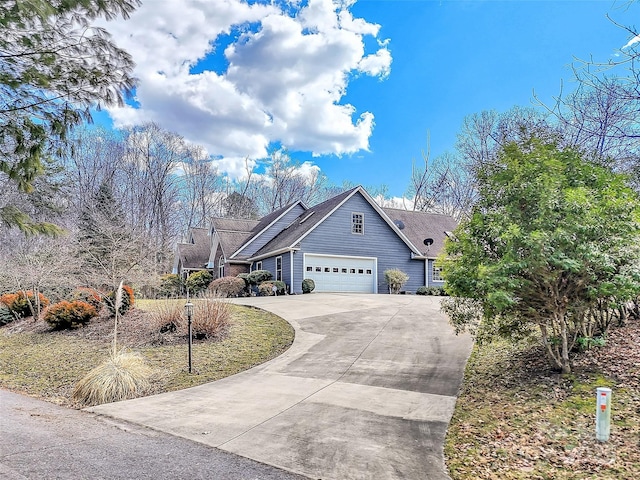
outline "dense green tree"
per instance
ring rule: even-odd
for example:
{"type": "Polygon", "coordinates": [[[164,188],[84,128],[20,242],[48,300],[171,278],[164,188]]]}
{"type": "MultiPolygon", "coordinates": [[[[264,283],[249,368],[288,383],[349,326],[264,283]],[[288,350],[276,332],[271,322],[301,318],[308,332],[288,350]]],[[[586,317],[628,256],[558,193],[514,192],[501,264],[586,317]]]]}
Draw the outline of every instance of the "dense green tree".
{"type": "Polygon", "coordinates": [[[603,167],[585,161],[577,151],[534,140],[523,144],[511,143],[504,148],[496,161],[478,170],[478,201],[469,220],[463,221],[454,233],[456,239],[447,243],[445,256],[441,259],[448,293],[455,297],[446,302],[444,307],[457,330],[474,329],[479,336],[496,334],[511,338],[538,328],[551,365],[567,373],[571,370],[569,354],[590,318],[587,312],[599,299],[612,298],[624,302],[640,292],[640,204],[637,194],[627,186],[626,178],[603,167]]]}
{"type": "MultiPolygon", "coordinates": [[[[31,0],[9,0],[0,3],[0,176],[11,180],[19,191],[26,193],[33,191],[35,178],[44,173],[43,158],[62,149],[66,142],[69,129],[85,120],[91,120],[90,109],[123,102],[123,94],[133,87],[133,62],[129,55],[114,44],[105,29],[91,26],[90,22],[98,17],[110,19],[120,15],[126,17],[139,4],[138,0],[67,0],[63,1],[31,0]]],[[[14,225],[30,233],[55,233],[56,229],[50,224],[32,222],[26,213],[14,204],[0,204],[0,218],[6,225],[14,225]]]]}

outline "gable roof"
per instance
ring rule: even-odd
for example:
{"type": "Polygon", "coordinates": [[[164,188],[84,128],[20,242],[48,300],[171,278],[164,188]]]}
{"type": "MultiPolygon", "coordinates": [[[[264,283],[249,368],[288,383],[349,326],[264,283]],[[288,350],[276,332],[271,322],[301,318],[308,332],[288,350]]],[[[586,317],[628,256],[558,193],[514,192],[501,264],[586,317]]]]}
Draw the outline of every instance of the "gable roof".
{"type": "Polygon", "coordinates": [[[454,218],[448,215],[420,212],[389,208],[383,208],[388,217],[395,222],[400,221],[403,225],[402,232],[420,251],[421,255],[431,258],[435,258],[440,253],[444,247],[444,242],[448,232],[454,231],[458,224],[454,218]],[[424,241],[430,238],[434,241],[430,246],[425,245],[424,241]]]}
{"type": "Polygon", "coordinates": [[[207,228],[199,227],[192,227],[189,229],[189,233],[190,241],[186,243],[189,243],[198,245],[202,244],[206,244],[205,245],[210,243],[209,235],[209,231],[207,228]]]}
{"type": "MultiPolygon", "coordinates": [[[[212,224],[213,230],[218,237],[223,254],[227,258],[239,248],[252,233],[252,230],[261,222],[253,220],[226,218],[216,218],[212,218],[212,224]]],[[[209,256],[208,254],[207,261],[209,256]]]]}
{"type": "Polygon", "coordinates": [[[281,232],[253,255],[253,259],[265,256],[273,252],[293,248],[344,203],[350,198],[358,192],[362,195],[367,202],[376,210],[381,217],[394,231],[408,247],[412,250],[414,254],[420,255],[420,251],[412,243],[398,228],[370,196],[362,186],[357,186],[308,209],[281,232]]]}
{"type": "Polygon", "coordinates": [[[278,220],[283,216],[287,214],[290,210],[299,205],[305,210],[307,210],[307,208],[302,201],[297,201],[271,213],[260,219],[256,226],[251,230],[251,234],[243,243],[240,247],[235,250],[233,254],[230,255],[231,258],[237,257],[239,253],[261,235],[278,220]]]}
{"type": "Polygon", "coordinates": [[[210,245],[206,242],[199,243],[177,243],[176,255],[179,262],[181,263],[182,269],[199,269],[206,268],[209,259],[210,251],[210,245]]]}
{"type": "Polygon", "coordinates": [[[268,253],[292,247],[296,244],[319,224],[343,202],[351,196],[359,187],[357,187],[342,193],[308,209],[253,255],[254,258],[262,256],[268,253]]]}

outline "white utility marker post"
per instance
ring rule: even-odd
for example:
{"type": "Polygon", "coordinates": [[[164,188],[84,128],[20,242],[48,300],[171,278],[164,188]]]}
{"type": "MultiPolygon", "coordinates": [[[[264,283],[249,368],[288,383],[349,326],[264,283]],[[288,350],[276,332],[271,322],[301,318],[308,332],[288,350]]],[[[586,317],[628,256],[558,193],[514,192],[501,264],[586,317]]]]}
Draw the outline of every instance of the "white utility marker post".
{"type": "Polygon", "coordinates": [[[608,441],[610,436],[611,410],[611,401],[612,391],[610,388],[602,387],[597,388],[596,423],[596,439],[603,442],[608,441]]]}

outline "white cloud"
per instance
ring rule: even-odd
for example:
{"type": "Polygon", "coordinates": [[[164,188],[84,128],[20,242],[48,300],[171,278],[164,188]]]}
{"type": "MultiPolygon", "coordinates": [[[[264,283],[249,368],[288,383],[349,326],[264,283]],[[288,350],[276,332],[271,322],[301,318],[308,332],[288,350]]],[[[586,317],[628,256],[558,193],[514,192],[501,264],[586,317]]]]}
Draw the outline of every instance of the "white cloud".
{"type": "Polygon", "coordinates": [[[105,25],[117,43],[132,55],[137,65],[135,74],[140,80],[135,94],[139,107],[111,108],[109,112],[117,126],[153,121],[195,143],[203,145],[210,154],[221,157],[219,168],[235,176],[244,170],[244,158],[265,158],[271,142],[279,142],[291,150],[311,151],[314,155],[351,153],[367,149],[374,124],[374,115],[342,101],[354,71],[384,79],[389,73],[392,59],[385,40],[377,38],[380,26],[354,17],[349,10],[354,1],[311,0],[302,8],[294,1],[288,3],[286,12],[275,4],[250,4],[240,0],[165,0],[160,2],[146,2],[126,21],[109,22],[105,25]],[[365,52],[364,36],[370,36],[378,40],[378,52],[365,52]],[[214,54],[216,67],[200,68],[209,64],[214,54]],[[199,73],[189,73],[197,64],[199,73]]]}
{"type": "Polygon", "coordinates": [[[638,36],[633,37],[627,44],[622,47],[622,49],[625,49],[630,47],[637,43],[640,43],[640,35],[636,35],[638,36]]]}

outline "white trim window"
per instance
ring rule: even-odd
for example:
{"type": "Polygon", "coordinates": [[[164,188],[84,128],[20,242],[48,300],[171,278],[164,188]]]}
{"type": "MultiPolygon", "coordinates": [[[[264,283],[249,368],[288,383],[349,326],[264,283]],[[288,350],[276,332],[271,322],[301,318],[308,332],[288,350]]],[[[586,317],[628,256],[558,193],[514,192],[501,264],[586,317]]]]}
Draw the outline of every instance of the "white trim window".
{"type": "Polygon", "coordinates": [[[263,261],[260,261],[256,262],[255,266],[255,270],[262,270],[263,263],[261,262],[263,261]]]}
{"type": "Polygon", "coordinates": [[[218,278],[223,278],[224,276],[224,256],[220,256],[219,258],[218,271],[218,278]]]}
{"type": "Polygon", "coordinates": [[[434,264],[433,263],[432,272],[432,281],[437,282],[441,282],[445,280],[442,276],[442,269],[434,264]]]}
{"type": "Polygon", "coordinates": [[[363,235],[364,233],[364,213],[354,212],[352,214],[352,223],[351,228],[352,234],[363,235]]]}
{"type": "Polygon", "coordinates": [[[275,260],[276,267],[275,269],[276,277],[276,281],[282,281],[282,256],[278,256],[275,260]]]}

